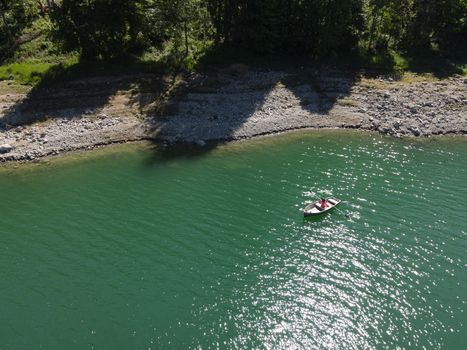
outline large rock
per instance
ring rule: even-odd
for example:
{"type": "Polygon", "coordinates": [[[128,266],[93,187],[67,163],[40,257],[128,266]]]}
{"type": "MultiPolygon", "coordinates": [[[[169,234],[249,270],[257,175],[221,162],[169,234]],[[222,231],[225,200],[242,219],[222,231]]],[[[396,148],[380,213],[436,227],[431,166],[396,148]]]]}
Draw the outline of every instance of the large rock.
{"type": "Polygon", "coordinates": [[[3,154],[11,152],[13,149],[13,147],[11,145],[7,144],[3,144],[1,145],[0,146],[0,154],[3,154]]]}
{"type": "Polygon", "coordinates": [[[421,136],[422,132],[421,131],[418,127],[412,126],[410,128],[409,126],[409,130],[413,133],[414,136],[421,136]]]}

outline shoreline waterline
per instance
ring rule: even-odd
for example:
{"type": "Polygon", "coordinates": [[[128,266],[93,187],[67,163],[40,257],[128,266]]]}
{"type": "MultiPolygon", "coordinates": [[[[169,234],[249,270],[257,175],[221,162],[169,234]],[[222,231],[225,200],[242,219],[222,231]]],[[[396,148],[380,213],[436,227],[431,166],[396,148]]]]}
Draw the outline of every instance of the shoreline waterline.
{"type": "MultiPolygon", "coordinates": [[[[26,94],[2,101],[0,94],[0,162],[28,161],[77,150],[98,148],[102,145],[147,140],[166,148],[185,143],[207,147],[232,141],[299,130],[349,129],[376,132],[398,138],[411,137],[428,137],[440,135],[467,135],[467,79],[458,77],[438,81],[396,82],[387,78],[367,79],[348,72],[332,70],[316,71],[309,68],[286,71],[249,70],[242,75],[234,76],[223,71],[206,74],[197,74],[185,80],[182,87],[159,106],[147,105],[145,110],[135,102],[135,93],[151,101],[159,101],[162,93],[149,90],[123,90],[114,95],[104,89],[119,83],[115,78],[103,77],[96,82],[83,79],[33,97],[26,94]],[[60,94],[59,103],[51,97],[60,94]],[[82,87],[92,86],[91,91],[82,87]]],[[[161,78],[156,75],[146,75],[141,77],[120,77],[119,79],[143,79],[154,82],[161,78]]]]}
{"type": "Polygon", "coordinates": [[[272,142],[285,142],[294,137],[299,138],[305,136],[324,137],[336,135],[347,137],[366,136],[371,136],[383,139],[396,140],[408,143],[420,143],[441,141],[442,142],[467,142],[467,135],[461,134],[434,135],[423,137],[405,136],[396,138],[394,136],[383,134],[377,131],[348,128],[300,128],[270,133],[266,133],[248,137],[225,140],[212,140],[201,146],[201,145],[191,142],[180,142],[169,144],[163,140],[156,140],[148,138],[144,138],[137,140],[104,143],[90,147],[85,147],[73,149],[55,154],[48,154],[31,160],[25,159],[6,161],[0,162],[0,171],[52,164],[73,162],[113,154],[117,155],[122,152],[145,149],[151,150],[151,152],[158,153],[185,154],[210,152],[219,148],[251,143],[271,141],[272,142]]]}

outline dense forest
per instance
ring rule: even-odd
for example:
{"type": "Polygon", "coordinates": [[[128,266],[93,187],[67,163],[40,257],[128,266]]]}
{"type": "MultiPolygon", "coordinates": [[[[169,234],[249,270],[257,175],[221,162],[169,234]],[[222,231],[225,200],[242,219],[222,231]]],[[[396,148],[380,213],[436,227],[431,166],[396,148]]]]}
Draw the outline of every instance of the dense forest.
{"type": "Polygon", "coordinates": [[[139,55],[148,51],[165,53],[169,60],[189,65],[208,50],[228,46],[261,55],[305,56],[312,59],[319,59],[354,53],[369,55],[379,54],[433,51],[449,53],[460,51],[465,52],[467,33],[467,0],[133,0],[0,0],[0,59],[2,63],[11,62],[20,44],[41,35],[47,39],[37,50],[48,50],[56,52],[72,52],[86,60],[106,60],[127,55],[139,55]]]}

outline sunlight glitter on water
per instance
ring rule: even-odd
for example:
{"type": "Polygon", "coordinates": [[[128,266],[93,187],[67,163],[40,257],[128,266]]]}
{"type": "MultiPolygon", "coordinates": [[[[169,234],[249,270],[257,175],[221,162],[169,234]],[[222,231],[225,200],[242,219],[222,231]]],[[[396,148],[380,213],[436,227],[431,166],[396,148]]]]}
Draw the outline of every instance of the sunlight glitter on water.
{"type": "Polygon", "coordinates": [[[15,200],[0,204],[4,219],[0,231],[0,251],[3,323],[0,332],[3,348],[68,348],[71,340],[78,348],[180,348],[353,349],[406,348],[461,349],[466,342],[464,314],[467,279],[465,272],[467,188],[466,144],[399,140],[354,134],[300,134],[225,146],[197,156],[151,154],[147,148],[28,171],[0,174],[0,193],[15,200]],[[300,209],[320,195],[337,197],[343,200],[337,209],[315,220],[305,220],[300,209]],[[26,319],[32,327],[24,327],[26,319]]]}

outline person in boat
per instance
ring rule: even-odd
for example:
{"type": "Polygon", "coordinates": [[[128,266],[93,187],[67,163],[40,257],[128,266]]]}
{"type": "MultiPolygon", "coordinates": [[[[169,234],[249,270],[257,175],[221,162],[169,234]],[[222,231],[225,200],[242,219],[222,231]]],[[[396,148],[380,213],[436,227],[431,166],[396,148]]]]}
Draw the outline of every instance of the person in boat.
{"type": "Polygon", "coordinates": [[[320,203],[321,208],[324,209],[328,206],[328,205],[325,199],[323,198],[321,198],[320,203]]]}

